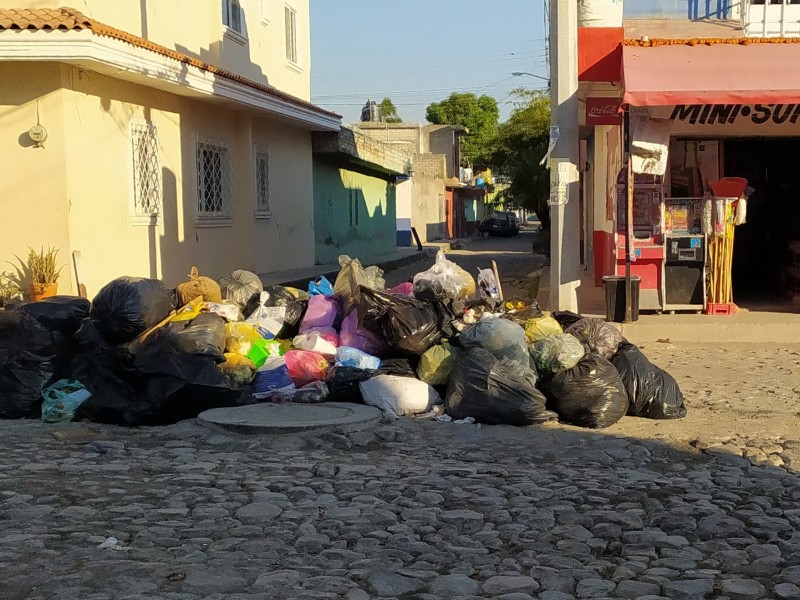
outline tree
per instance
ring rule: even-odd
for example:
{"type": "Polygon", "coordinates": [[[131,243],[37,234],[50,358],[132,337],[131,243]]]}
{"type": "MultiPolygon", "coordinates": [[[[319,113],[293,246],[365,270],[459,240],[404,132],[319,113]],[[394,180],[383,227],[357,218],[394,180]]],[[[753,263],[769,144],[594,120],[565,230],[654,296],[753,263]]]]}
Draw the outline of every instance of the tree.
{"type": "Polygon", "coordinates": [[[540,219],[545,237],[549,236],[550,214],[548,202],[550,188],[549,171],[546,167],[539,164],[547,152],[549,141],[550,113],[550,101],[548,96],[541,92],[519,89],[513,92],[516,99],[514,109],[508,120],[499,127],[495,152],[492,157],[492,164],[499,174],[509,177],[511,182],[505,196],[515,204],[534,211],[540,219]]]}
{"type": "Polygon", "coordinates": [[[461,153],[463,162],[467,164],[472,163],[487,165],[493,151],[498,128],[499,111],[497,102],[494,98],[484,95],[479,97],[471,93],[453,93],[449,98],[437,103],[433,103],[427,107],[426,118],[432,124],[459,126],[466,128],[469,133],[463,137],[461,153]]]}
{"type": "Polygon", "coordinates": [[[379,105],[381,112],[383,121],[389,123],[403,123],[402,118],[399,117],[397,109],[389,97],[385,97],[379,105]]]}

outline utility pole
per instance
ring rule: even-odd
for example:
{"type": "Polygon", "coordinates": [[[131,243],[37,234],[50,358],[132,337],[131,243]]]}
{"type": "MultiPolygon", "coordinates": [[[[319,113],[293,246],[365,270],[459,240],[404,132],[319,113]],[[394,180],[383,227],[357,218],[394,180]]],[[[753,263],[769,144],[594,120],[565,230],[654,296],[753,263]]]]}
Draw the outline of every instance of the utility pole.
{"type": "Polygon", "coordinates": [[[569,310],[578,313],[577,290],[580,284],[580,269],[579,244],[580,228],[578,160],[579,156],[578,93],[577,0],[550,0],[550,62],[551,84],[551,127],[558,127],[558,139],[551,155],[551,193],[550,197],[551,227],[550,289],[549,306],[550,310],[569,310]]]}

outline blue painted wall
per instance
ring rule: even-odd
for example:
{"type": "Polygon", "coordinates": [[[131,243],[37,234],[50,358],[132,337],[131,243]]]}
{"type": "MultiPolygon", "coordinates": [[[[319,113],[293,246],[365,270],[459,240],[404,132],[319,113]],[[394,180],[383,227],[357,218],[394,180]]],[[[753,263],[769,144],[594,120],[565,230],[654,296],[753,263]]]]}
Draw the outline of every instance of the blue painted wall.
{"type": "Polygon", "coordinates": [[[346,254],[364,261],[375,255],[390,253],[396,249],[397,231],[395,185],[383,178],[339,167],[315,158],[313,168],[315,251],[317,264],[335,263],[339,255],[346,254]]]}

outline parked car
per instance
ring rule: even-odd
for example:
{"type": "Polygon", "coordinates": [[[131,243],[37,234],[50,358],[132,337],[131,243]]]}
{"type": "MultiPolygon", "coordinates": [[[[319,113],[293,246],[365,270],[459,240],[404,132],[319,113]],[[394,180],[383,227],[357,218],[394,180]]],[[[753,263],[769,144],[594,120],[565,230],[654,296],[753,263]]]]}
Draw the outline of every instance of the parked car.
{"type": "Polygon", "coordinates": [[[520,229],[519,221],[514,213],[510,212],[499,211],[490,214],[481,224],[479,230],[481,234],[487,233],[491,236],[514,236],[518,234],[520,229]]]}

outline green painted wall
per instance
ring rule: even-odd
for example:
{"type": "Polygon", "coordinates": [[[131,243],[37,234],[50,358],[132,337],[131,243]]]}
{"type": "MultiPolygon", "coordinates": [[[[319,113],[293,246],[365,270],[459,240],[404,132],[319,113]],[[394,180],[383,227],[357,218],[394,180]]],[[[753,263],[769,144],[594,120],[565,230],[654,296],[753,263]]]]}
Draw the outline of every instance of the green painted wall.
{"type": "Polygon", "coordinates": [[[376,255],[393,252],[396,247],[396,201],[394,184],[378,177],[338,167],[315,159],[313,170],[315,247],[317,264],[334,263],[342,253],[359,259],[363,262],[376,255]]]}

